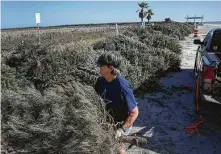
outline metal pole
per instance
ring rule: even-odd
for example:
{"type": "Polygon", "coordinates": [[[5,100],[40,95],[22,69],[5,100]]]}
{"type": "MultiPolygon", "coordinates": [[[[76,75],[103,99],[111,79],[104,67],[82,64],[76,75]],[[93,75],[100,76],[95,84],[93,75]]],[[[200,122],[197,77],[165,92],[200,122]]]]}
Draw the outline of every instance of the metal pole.
{"type": "Polygon", "coordinates": [[[202,14],[201,23],[203,26],[203,16],[202,14]]]}
{"type": "Polygon", "coordinates": [[[39,46],[40,44],[40,33],[39,24],[37,24],[38,28],[38,38],[39,36],[38,40],[39,46]]]}
{"type": "Polygon", "coordinates": [[[196,29],[196,20],[195,22],[196,18],[196,16],[195,14],[194,21],[194,26],[196,29]]]}

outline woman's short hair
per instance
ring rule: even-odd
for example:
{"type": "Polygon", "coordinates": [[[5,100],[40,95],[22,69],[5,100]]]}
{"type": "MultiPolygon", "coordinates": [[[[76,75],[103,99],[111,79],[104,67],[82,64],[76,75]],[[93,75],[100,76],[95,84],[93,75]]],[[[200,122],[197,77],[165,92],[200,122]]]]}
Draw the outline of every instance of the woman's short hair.
{"type": "Polygon", "coordinates": [[[102,65],[113,66],[115,68],[119,68],[121,64],[121,56],[118,52],[114,52],[111,51],[107,52],[106,52],[101,55],[98,59],[97,63],[98,65],[102,65]]]}
{"type": "Polygon", "coordinates": [[[120,73],[119,68],[121,64],[121,55],[117,52],[109,51],[104,53],[98,58],[97,63],[97,65],[102,65],[113,66],[114,68],[111,73],[113,74],[117,74],[116,75],[120,73]]]}

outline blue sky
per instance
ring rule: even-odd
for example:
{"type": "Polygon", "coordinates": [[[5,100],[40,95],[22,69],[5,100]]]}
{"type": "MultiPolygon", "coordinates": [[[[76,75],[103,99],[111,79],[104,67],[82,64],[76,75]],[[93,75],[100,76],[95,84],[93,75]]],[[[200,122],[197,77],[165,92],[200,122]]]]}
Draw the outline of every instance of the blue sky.
{"type": "MultiPolygon", "coordinates": [[[[41,16],[41,22],[40,26],[52,26],[56,25],[77,24],[97,23],[116,22],[135,22],[140,21],[136,12],[139,8],[137,4],[139,2],[131,1],[96,1],[92,1],[88,2],[84,1],[80,2],[81,1],[37,1],[2,1],[1,4],[1,28],[10,28],[23,27],[36,26],[35,21],[35,12],[40,12],[41,16]]],[[[155,14],[152,18],[153,21],[161,21],[168,17],[169,17],[173,20],[180,21],[184,21],[187,14],[190,16],[194,16],[195,14],[199,16],[204,15],[204,21],[221,21],[221,1],[195,1],[197,2],[191,1],[182,2],[178,1],[147,1],[151,8],[155,14]]]]}

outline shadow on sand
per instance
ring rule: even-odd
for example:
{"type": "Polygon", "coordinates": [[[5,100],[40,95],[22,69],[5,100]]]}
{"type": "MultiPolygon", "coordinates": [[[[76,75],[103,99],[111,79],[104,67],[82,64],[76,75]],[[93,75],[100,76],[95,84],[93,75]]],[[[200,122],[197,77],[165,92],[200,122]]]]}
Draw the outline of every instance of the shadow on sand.
{"type": "Polygon", "coordinates": [[[139,115],[134,125],[133,133],[137,133],[145,136],[148,140],[148,144],[143,148],[159,153],[195,153],[205,154],[212,153],[221,153],[221,105],[213,104],[209,103],[209,110],[202,110],[200,114],[195,112],[196,110],[196,106],[194,101],[195,93],[195,78],[192,69],[183,69],[179,72],[171,73],[168,74],[160,80],[160,90],[152,93],[148,93],[142,98],[138,99],[139,115]],[[199,129],[200,135],[199,137],[195,132],[192,134],[185,132],[183,128],[186,126],[193,125],[200,120],[200,115],[203,115],[204,122],[199,129]]]}

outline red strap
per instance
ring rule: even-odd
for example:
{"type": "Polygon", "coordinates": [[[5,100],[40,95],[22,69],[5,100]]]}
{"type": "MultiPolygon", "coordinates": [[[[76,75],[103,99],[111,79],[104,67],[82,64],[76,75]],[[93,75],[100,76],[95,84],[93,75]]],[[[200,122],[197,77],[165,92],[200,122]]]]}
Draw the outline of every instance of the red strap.
{"type": "Polygon", "coordinates": [[[198,125],[199,127],[202,123],[203,125],[204,120],[203,122],[203,118],[204,117],[200,116],[200,120],[194,125],[189,126],[185,127],[184,126],[184,131],[188,132],[189,134],[193,134],[196,130],[197,135],[200,136],[200,134],[198,130],[198,125]]]}
{"type": "MultiPolygon", "coordinates": [[[[202,123],[203,125],[204,120],[203,122],[203,118],[201,114],[200,116],[200,120],[194,125],[189,126],[185,127],[184,126],[184,131],[189,132],[187,133],[193,134],[196,130],[197,135],[200,136],[200,134],[198,130],[198,128],[202,123]]],[[[200,75],[198,75],[196,87],[196,98],[197,110],[199,111],[200,110],[199,99],[199,95],[198,90],[199,92],[199,78],[200,80],[199,76],[200,75]]]]}

